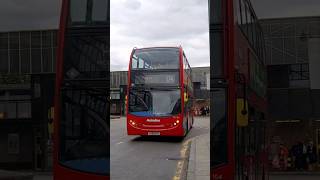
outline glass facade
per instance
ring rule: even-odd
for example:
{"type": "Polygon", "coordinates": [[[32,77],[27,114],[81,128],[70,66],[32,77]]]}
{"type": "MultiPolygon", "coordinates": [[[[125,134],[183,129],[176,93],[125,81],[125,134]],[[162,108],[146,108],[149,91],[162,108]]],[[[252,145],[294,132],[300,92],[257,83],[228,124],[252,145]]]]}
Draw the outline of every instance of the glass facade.
{"type": "Polygon", "coordinates": [[[55,70],[55,56],[57,44],[57,30],[43,30],[41,31],[32,31],[10,32],[4,32],[0,33],[0,74],[21,74],[44,73],[53,73],[55,70]]]}
{"type": "Polygon", "coordinates": [[[320,36],[320,17],[294,17],[292,18],[263,19],[260,21],[264,33],[264,37],[266,46],[266,60],[265,64],[268,65],[295,64],[301,64],[309,62],[309,43],[310,39],[315,38],[320,36]]]}

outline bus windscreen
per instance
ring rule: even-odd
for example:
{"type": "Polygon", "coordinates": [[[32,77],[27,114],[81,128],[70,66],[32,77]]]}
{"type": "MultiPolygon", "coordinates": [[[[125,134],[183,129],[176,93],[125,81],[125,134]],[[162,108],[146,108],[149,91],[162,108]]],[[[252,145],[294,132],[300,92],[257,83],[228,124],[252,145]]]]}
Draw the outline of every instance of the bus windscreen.
{"type": "Polygon", "coordinates": [[[181,102],[180,89],[168,90],[136,90],[132,89],[130,92],[129,97],[129,112],[134,115],[139,116],[167,116],[176,115],[180,113],[181,111],[181,102]]]}

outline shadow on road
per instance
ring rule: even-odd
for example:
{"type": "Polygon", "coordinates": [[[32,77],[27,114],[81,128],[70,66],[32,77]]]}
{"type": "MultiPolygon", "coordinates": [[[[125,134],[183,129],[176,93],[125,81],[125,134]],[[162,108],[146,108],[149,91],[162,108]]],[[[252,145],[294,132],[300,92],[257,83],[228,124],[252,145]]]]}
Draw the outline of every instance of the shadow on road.
{"type": "Polygon", "coordinates": [[[137,142],[141,141],[145,141],[162,142],[166,142],[171,143],[182,142],[184,138],[185,137],[179,137],[163,136],[141,136],[137,137],[131,140],[133,141],[137,141],[137,142]]]}

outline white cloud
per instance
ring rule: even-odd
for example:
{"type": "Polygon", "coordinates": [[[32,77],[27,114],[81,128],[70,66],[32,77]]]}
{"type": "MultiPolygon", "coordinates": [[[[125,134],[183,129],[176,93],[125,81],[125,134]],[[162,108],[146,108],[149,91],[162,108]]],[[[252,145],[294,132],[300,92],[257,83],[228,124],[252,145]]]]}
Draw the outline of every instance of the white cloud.
{"type": "Polygon", "coordinates": [[[208,7],[207,1],[201,0],[132,0],[111,0],[111,43],[111,70],[127,70],[129,58],[132,48],[137,47],[160,46],[177,46],[181,45],[184,49],[191,66],[209,66],[210,62],[209,57],[208,7]]]}

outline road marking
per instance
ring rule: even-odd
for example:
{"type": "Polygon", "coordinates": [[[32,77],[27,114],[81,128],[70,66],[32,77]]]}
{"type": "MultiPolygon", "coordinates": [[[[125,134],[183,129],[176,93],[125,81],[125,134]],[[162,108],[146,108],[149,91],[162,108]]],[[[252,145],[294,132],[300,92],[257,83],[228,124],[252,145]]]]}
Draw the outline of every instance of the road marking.
{"type": "Polygon", "coordinates": [[[183,173],[184,173],[183,169],[187,167],[184,166],[187,166],[188,161],[189,161],[187,152],[188,152],[190,145],[192,139],[189,139],[185,141],[182,145],[182,149],[180,151],[180,156],[182,160],[179,160],[177,164],[176,169],[175,176],[171,179],[174,180],[180,180],[184,177],[183,173]]]}
{"type": "Polygon", "coordinates": [[[124,143],[122,142],[118,142],[117,145],[124,143]]]}

